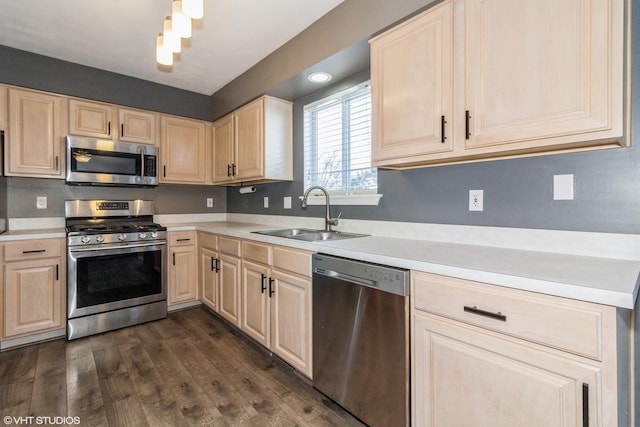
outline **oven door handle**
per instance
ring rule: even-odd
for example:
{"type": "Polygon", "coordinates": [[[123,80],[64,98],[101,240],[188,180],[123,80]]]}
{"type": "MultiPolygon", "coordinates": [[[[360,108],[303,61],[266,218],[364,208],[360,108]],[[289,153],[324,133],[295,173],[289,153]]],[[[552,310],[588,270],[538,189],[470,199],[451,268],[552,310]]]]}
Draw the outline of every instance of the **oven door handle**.
{"type": "Polygon", "coordinates": [[[84,252],[99,251],[116,250],[130,248],[148,247],[162,245],[166,245],[166,241],[156,241],[152,242],[135,244],[112,246],[107,247],[98,245],[99,246],[87,247],[76,247],[69,248],[69,252],[84,252]]]}
{"type": "Polygon", "coordinates": [[[140,178],[143,179],[144,179],[145,171],[145,154],[143,150],[144,149],[140,149],[141,165],[141,169],[140,178]]]}

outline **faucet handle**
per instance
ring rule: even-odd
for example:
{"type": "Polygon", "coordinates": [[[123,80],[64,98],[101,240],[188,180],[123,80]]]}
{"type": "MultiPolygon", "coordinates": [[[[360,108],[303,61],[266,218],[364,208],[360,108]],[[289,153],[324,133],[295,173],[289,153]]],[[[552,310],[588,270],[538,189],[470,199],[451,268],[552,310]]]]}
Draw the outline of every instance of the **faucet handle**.
{"type": "Polygon", "coordinates": [[[329,224],[333,226],[337,226],[339,221],[340,220],[342,216],[342,212],[340,212],[338,216],[339,217],[334,218],[330,218],[329,220],[329,224]]]}

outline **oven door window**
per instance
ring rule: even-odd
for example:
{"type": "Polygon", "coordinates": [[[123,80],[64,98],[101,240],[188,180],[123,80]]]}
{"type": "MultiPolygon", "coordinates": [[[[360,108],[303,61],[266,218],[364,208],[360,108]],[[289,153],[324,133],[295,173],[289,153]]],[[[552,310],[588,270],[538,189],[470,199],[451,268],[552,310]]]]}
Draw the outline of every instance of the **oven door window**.
{"type": "Polygon", "coordinates": [[[153,295],[162,294],[162,250],[126,253],[78,258],[76,267],[77,291],[77,308],[89,307],[114,302],[153,295]]]}
{"type": "Polygon", "coordinates": [[[73,172],[116,175],[137,176],[141,175],[142,167],[140,154],[114,152],[88,149],[73,149],[71,157],[71,169],[73,172]]]}

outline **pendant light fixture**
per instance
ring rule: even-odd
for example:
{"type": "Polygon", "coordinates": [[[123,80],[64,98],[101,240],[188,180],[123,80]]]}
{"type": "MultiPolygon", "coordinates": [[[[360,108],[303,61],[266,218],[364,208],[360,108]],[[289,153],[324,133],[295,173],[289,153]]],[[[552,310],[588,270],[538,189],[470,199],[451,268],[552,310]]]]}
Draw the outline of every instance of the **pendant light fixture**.
{"type": "Polygon", "coordinates": [[[170,50],[175,53],[179,53],[181,50],[181,39],[179,35],[173,31],[173,25],[171,17],[165,17],[164,26],[164,33],[163,31],[164,38],[164,46],[170,50]]]}
{"type": "Polygon", "coordinates": [[[190,38],[192,34],[191,18],[187,16],[183,13],[183,5],[181,0],[174,0],[172,4],[172,24],[173,32],[178,34],[182,38],[190,38]]]}
{"type": "Polygon", "coordinates": [[[199,19],[203,18],[203,0],[174,0],[172,3],[172,12],[171,16],[166,18],[163,24],[163,32],[156,39],[156,61],[162,65],[173,65],[173,53],[179,53],[181,50],[181,39],[191,37],[192,33],[191,19],[199,19]]]}
{"type": "Polygon", "coordinates": [[[171,50],[164,46],[164,37],[161,32],[156,39],[156,60],[159,64],[167,66],[173,65],[173,53],[171,50]]]}
{"type": "Polygon", "coordinates": [[[203,16],[203,0],[182,0],[182,10],[184,14],[192,19],[201,19],[203,16]]]}

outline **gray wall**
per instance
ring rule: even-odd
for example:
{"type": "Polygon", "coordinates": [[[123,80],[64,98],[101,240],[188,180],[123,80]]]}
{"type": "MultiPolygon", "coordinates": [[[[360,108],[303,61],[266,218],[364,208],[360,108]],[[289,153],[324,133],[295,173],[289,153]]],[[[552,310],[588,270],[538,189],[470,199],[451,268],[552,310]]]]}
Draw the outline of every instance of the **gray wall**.
{"type": "Polygon", "coordinates": [[[89,99],[205,120],[211,120],[211,98],[208,96],[98,69],[80,65],[15,49],[0,45],[0,83],[3,83],[89,99]]]}
{"type": "MultiPolygon", "coordinates": [[[[208,96],[55,59],[6,47],[0,45],[0,82],[8,84],[128,106],[204,120],[211,120],[211,98],[208,96]]],[[[226,191],[223,187],[162,185],[153,189],[138,188],[134,189],[124,188],[88,187],[67,186],[60,180],[25,178],[7,178],[8,218],[64,217],[64,199],[137,198],[154,200],[158,213],[166,214],[179,213],[203,213],[226,212],[226,191]],[[48,196],[48,210],[35,210],[36,196],[48,196]],[[214,197],[214,208],[206,208],[206,197],[214,197]]]]}
{"type": "MultiPolygon", "coordinates": [[[[640,146],[640,95],[637,85],[640,80],[640,46],[635,42],[633,49],[631,132],[632,148],[627,148],[535,157],[426,168],[403,171],[379,170],[379,191],[384,195],[378,207],[341,206],[333,208],[333,215],[342,210],[344,218],[455,224],[627,233],[640,233],[640,146]],[[553,201],[552,192],[553,174],[575,174],[575,199],[571,201],[553,201]],[[472,189],[484,189],[484,212],[468,212],[468,191],[472,189]]],[[[229,212],[309,216],[322,217],[324,207],[315,206],[302,211],[295,199],[292,210],[283,210],[282,198],[286,195],[296,199],[303,193],[302,166],[302,134],[301,113],[302,105],[329,94],[330,88],[295,101],[294,107],[294,182],[260,185],[255,194],[241,195],[236,191],[229,190],[227,202],[229,212]],[[262,208],[265,195],[270,198],[270,209],[262,208]]],[[[633,23],[640,23],[640,0],[633,0],[633,23]]],[[[229,85],[236,88],[253,75],[260,73],[258,68],[229,85]]],[[[633,28],[633,40],[640,40],[640,24],[633,28]]],[[[314,49],[310,41],[307,45],[297,45],[297,49],[314,49]]],[[[360,18],[367,17],[375,12],[363,9],[360,18]]],[[[359,75],[353,78],[353,83],[363,78],[359,75]]],[[[265,60],[260,66],[268,67],[269,61],[265,60]]],[[[365,2],[370,10],[376,7],[365,2]]],[[[347,0],[351,4],[362,4],[347,0]]]]}
{"type": "Polygon", "coordinates": [[[347,49],[359,42],[366,41],[373,34],[422,9],[435,0],[346,0],[287,43],[236,79],[212,95],[213,105],[213,119],[218,118],[258,96],[269,92],[275,87],[287,80],[295,78],[300,72],[309,68],[331,56],[347,49]]]}
{"type": "Polygon", "coordinates": [[[64,217],[64,201],[79,199],[106,199],[127,200],[136,199],[153,200],[158,214],[207,213],[217,213],[226,211],[226,190],[222,188],[209,186],[173,185],[164,184],[154,188],[132,188],[110,187],[75,186],[65,185],[65,181],[52,179],[18,178],[7,178],[8,184],[8,218],[64,217]],[[48,198],[48,208],[43,210],[36,209],[36,200],[37,196],[44,196],[48,198]],[[214,208],[206,208],[206,198],[214,198],[214,208]]]}

